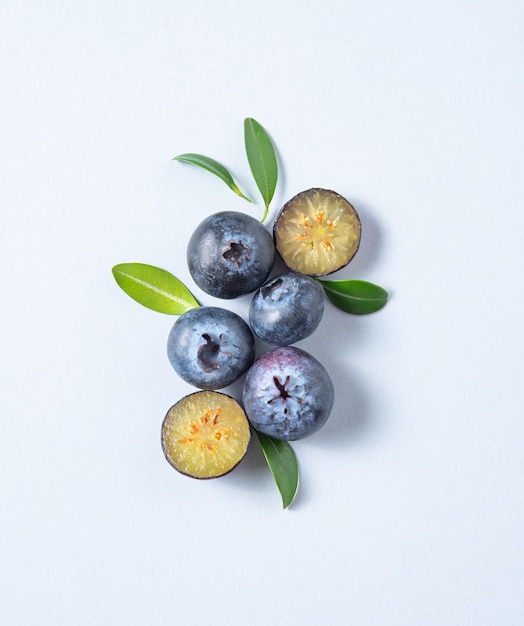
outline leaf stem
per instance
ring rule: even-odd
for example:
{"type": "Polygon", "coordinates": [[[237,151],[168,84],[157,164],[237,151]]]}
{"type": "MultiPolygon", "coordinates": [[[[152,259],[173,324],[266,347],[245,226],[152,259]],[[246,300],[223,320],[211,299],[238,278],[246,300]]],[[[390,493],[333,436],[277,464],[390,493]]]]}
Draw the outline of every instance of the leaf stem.
{"type": "Polygon", "coordinates": [[[238,196],[246,200],[251,203],[253,203],[253,201],[248,197],[242,193],[242,192],[236,184],[234,184],[231,188],[238,196]]]}

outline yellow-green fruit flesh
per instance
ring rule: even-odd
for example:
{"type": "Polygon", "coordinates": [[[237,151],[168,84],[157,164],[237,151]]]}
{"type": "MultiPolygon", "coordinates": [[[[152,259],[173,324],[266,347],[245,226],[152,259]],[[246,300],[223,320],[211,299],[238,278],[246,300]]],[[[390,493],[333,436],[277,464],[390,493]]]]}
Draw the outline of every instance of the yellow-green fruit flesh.
{"type": "Polygon", "coordinates": [[[231,471],[246,454],[250,438],[250,429],[245,413],[239,404],[228,395],[214,391],[201,391],[186,396],[169,409],[162,426],[162,447],[167,460],[174,468],[183,474],[196,478],[202,479],[219,477],[231,471]]]}
{"type": "Polygon", "coordinates": [[[284,205],[274,224],[274,234],[276,247],[285,264],[291,269],[308,275],[319,276],[329,274],[347,265],[357,251],[360,243],[361,226],[358,214],[352,205],[336,192],[318,188],[314,188],[298,194],[284,205]]]}

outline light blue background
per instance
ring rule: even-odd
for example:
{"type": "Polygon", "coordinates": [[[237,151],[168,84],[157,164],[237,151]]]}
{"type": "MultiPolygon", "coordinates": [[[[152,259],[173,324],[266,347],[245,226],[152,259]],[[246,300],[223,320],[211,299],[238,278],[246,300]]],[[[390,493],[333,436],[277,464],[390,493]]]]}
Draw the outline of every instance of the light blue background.
{"type": "MultiPolygon", "coordinates": [[[[524,420],[523,311],[524,6],[520,0],[318,2],[100,1],[4,0],[0,6],[1,189],[0,408],[0,621],[3,626],[188,625],[520,626],[522,622],[524,420]],[[161,456],[159,427],[168,408],[191,389],[172,372],[164,350],[172,319],[139,307],[116,287],[109,269],[118,262],[140,261],[166,268],[192,287],[185,263],[185,244],[196,225],[213,211],[232,209],[261,214],[207,173],[170,160],[179,152],[202,152],[225,163],[250,195],[258,195],[244,156],[242,121],[251,115],[271,132],[283,168],[270,220],[288,197],[315,185],[334,189],[355,203],[363,223],[363,243],[355,260],[335,277],[371,279],[392,292],[386,309],[370,317],[352,318],[330,307],[317,333],[299,345],[315,354],[328,368],[338,392],[334,412],[323,432],[295,445],[301,468],[300,493],[286,512],[256,446],[240,467],[221,481],[197,482],[176,474],[161,456]]],[[[230,304],[245,315],[248,297],[230,304]]],[[[206,304],[213,300],[193,289],[206,304]]]]}

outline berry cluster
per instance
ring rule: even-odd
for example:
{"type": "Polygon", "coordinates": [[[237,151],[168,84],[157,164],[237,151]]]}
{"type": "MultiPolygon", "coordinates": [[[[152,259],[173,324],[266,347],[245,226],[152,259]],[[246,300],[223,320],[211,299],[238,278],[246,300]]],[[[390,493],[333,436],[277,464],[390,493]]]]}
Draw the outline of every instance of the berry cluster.
{"type": "MultiPolygon", "coordinates": [[[[289,478],[278,474],[287,471],[285,467],[272,464],[266,449],[268,441],[283,454],[293,454],[288,442],[311,435],[326,423],[334,403],[334,386],[326,369],[315,357],[293,344],[311,335],[319,325],[324,311],[325,295],[338,306],[350,312],[369,312],[384,306],[376,298],[378,287],[362,281],[325,281],[318,278],[344,267],[359,249],[361,229],[358,214],[349,202],[333,191],[315,188],[298,194],[283,206],[275,221],[272,234],[261,222],[244,213],[225,211],[209,216],[196,228],[187,245],[187,261],[190,274],[199,289],[214,297],[228,300],[253,293],[249,313],[249,324],[227,308],[199,305],[188,290],[174,277],[163,270],[139,264],[122,264],[112,269],[119,285],[132,297],[150,308],[179,315],[169,334],[167,349],[169,361],[178,375],[199,390],[184,397],[169,410],[162,424],[162,448],[169,463],[181,473],[196,478],[220,477],[232,470],[246,454],[252,430],[256,431],[278,486],[289,478]],[[219,390],[244,377],[241,403],[219,390]],[[371,294],[369,310],[351,311],[351,298],[362,304],[366,293],[371,294]],[[289,270],[280,275],[271,276],[277,253],[289,270]],[[256,360],[255,336],[272,346],[256,360]],[[172,308],[173,301],[185,303],[183,309],[172,308]],[[354,288],[362,293],[355,297],[354,288]]],[[[180,159],[197,164],[217,174],[239,195],[244,197],[224,167],[202,155],[183,155],[180,159]]],[[[252,119],[249,126],[257,131],[255,146],[268,153],[265,183],[274,157],[268,138],[252,119]]],[[[294,490],[287,499],[286,507],[294,495],[294,490]]],[[[266,200],[266,210],[272,195],[266,200]]]]}

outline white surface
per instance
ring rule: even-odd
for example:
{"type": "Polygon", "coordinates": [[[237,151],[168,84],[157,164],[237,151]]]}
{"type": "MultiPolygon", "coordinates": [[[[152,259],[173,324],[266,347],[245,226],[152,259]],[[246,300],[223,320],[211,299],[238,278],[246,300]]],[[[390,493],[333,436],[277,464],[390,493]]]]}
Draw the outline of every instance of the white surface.
{"type": "MultiPolygon", "coordinates": [[[[1,217],[0,622],[4,626],[208,624],[222,625],[517,626],[522,625],[524,402],[522,311],[523,307],[524,8],[520,0],[317,2],[6,1],[0,5],[1,121],[1,217]],[[229,209],[257,212],[209,174],[169,160],[183,151],[203,152],[227,164],[249,194],[257,195],[244,156],[242,121],[253,115],[272,134],[284,169],[271,213],[296,192],[316,185],[335,189],[356,204],[363,222],[363,246],[354,262],[336,276],[369,279],[392,291],[387,308],[371,317],[351,318],[330,307],[317,334],[301,344],[326,364],[338,392],[334,414],[322,433],[294,445],[301,464],[301,493],[285,513],[257,447],[236,471],[222,480],[199,482],[177,475],[164,460],[159,445],[159,428],[166,410],[191,388],[176,378],[164,354],[171,319],[139,307],[118,289],[109,271],[116,262],[140,261],[165,267],[192,286],[185,264],[185,242],[196,225],[212,211],[229,209]]],[[[230,305],[245,313],[248,298],[230,305]]]]}

